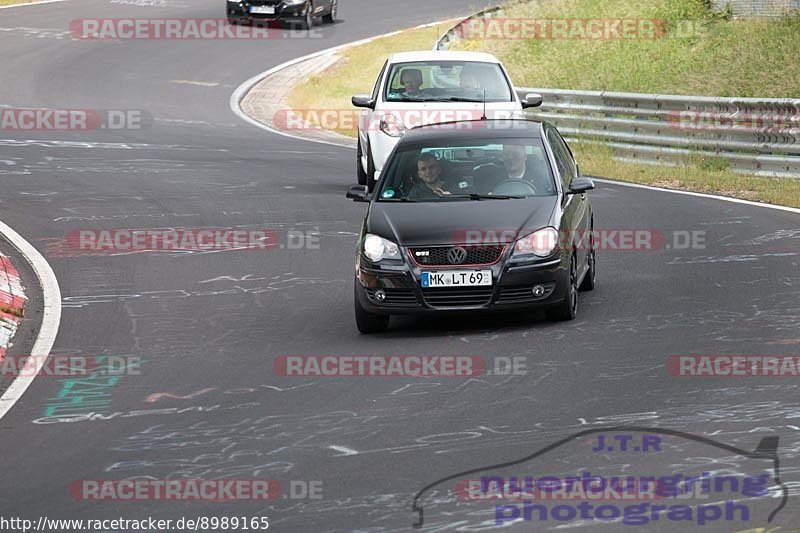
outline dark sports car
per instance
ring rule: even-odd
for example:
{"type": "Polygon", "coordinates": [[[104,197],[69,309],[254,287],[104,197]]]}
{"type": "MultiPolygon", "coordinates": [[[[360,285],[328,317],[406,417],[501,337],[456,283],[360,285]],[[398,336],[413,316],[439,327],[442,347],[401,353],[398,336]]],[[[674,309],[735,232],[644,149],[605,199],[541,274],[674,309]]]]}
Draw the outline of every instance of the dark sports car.
{"type": "Polygon", "coordinates": [[[258,22],[267,23],[273,21],[295,25],[302,29],[310,29],[313,25],[315,19],[321,17],[325,22],[332,23],[336,20],[338,8],[338,0],[226,0],[226,7],[227,19],[229,23],[249,23],[258,22]]]}
{"type": "Polygon", "coordinates": [[[595,284],[594,218],[587,192],[595,187],[590,179],[581,177],[572,153],[555,127],[545,122],[526,120],[480,120],[423,126],[408,131],[391,154],[372,198],[364,185],[352,186],[347,198],[369,202],[360,237],[355,268],[355,311],[357,327],[363,334],[388,329],[390,315],[483,310],[508,310],[525,307],[544,307],[552,320],[571,320],[577,314],[578,290],[591,290],[595,284]]]}

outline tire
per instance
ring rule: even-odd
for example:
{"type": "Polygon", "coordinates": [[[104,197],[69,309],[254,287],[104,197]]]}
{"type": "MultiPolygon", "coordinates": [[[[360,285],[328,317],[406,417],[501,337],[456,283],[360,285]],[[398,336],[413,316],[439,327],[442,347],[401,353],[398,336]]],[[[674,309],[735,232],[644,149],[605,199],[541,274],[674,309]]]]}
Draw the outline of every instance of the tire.
{"type": "Polygon", "coordinates": [[[309,2],[307,6],[305,19],[298,24],[299,29],[307,31],[312,29],[313,25],[313,5],[309,2]]]}
{"type": "Polygon", "coordinates": [[[362,307],[359,300],[357,292],[358,288],[358,281],[356,280],[354,284],[354,298],[356,325],[359,332],[363,334],[380,333],[388,330],[390,319],[390,315],[377,315],[369,312],[362,307]]]}
{"type": "Polygon", "coordinates": [[[331,24],[335,23],[337,15],[338,9],[338,0],[332,0],[331,9],[330,13],[323,17],[323,21],[326,23],[331,24]]]}
{"type": "MultiPolygon", "coordinates": [[[[578,291],[590,291],[594,289],[596,284],[596,256],[595,245],[593,237],[590,237],[590,249],[587,260],[588,265],[588,269],[580,286],[578,291]]],[[[593,236],[593,233],[589,234],[593,236]]],[[[593,232],[593,225],[592,230],[593,232]]]]}
{"type": "Polygon", "coordinates": [[[367,143],[367,177],[366,175],[367,181],[368,189],[371,194],[374,190],[376,185],[375,177],[374,179],[375,171],[375,167],[374,162],[372,157],[371,146],[367,143]]]}
{"type": "Polygon", "coordinates": [[[362,159],[363,155],[363,149],[362,151],[360,140],[357,143],[357,177],[359,185],[367,185],[367,173],[364,171],[361,159],[362,159]]]}
{"type": "Polygon", "coordinates": [[[569,286],[564,298],[559,304],[547,311],[548,318],[553,321],[569,321],[574,319],[577,314],[577,301],[578,297],[577,276],[577,268],[575,256],[572,255],[570,261],[569,286]]]}

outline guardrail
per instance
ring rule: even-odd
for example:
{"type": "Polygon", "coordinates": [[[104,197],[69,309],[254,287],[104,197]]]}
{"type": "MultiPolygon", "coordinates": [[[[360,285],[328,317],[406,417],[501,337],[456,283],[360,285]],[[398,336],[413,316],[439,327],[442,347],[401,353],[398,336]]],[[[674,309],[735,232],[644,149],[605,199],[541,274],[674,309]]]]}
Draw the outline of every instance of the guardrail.
{"type": "MultiPolygon", "coordinates": [[[[764,176],[800,178],[800,99],[730,98],[590,91],[544,88],[516,88],[517,93],[523,98],[529,92],[543,95],[543,106],[528,111],[532,116],[552,122],[568,140],[600,144],[610,147],[615,156],[624,160],[646,163],[679,164],[700,158],[713,158],[735,171],[764,176]]],[[[474,14],[448,30],[436,43],[435,50],[445,50],[459,38],[460,26],[475,18],[503,16],[502,8],[494,7],[474,14]]]]}

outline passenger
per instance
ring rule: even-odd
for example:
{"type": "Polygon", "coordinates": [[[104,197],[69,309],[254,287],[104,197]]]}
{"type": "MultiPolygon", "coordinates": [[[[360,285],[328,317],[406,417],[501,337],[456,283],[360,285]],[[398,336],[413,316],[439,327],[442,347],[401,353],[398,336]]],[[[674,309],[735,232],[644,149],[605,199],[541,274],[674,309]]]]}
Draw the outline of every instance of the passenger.
{"type": "Polygon", "coordinates": [[[481,90],[481,83],[477,71],[473,68],[468,67],[464,67],[460,73],[460,88],[468,90],[481,90]]]}
{"type": "Polygon", "coordinates": [[[410,199],[431,198],[435,196],[450,195],[447,185],[442,176],[442,169],[440,161],[430,154],[421,154],[417,160],[417,178],[407,196],[410,199]]]}

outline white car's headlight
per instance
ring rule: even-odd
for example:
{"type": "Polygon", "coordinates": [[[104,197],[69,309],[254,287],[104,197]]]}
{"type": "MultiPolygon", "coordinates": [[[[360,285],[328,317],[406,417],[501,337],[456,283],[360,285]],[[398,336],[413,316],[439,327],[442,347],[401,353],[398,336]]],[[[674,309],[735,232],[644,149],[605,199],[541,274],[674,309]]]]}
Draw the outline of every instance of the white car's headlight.
{"type": "Polygon", "coordinates": [[[363,254],[372,261],[377,262],[383,259],[400,259],[400,254],[399,247],[394,243],[373,234],[367,234],[363,242],[363,254]]]}
{"type": "Polygon", "coordinates": [[[392,137],[402,137],[406,132],[406,128],[401,119],[391,114],[386,114],[381,117],[379,127],[382,132],[392,137]]]}
{"type": "Polygon", "coordinates": [[[515,245],[514,256],[520,256],[533,255],[539,257],[547,257],[553,254],[559,243],[559,235],[557,230],[551,227],[546,227],[530,234],[518,240],[515,245]]]}

